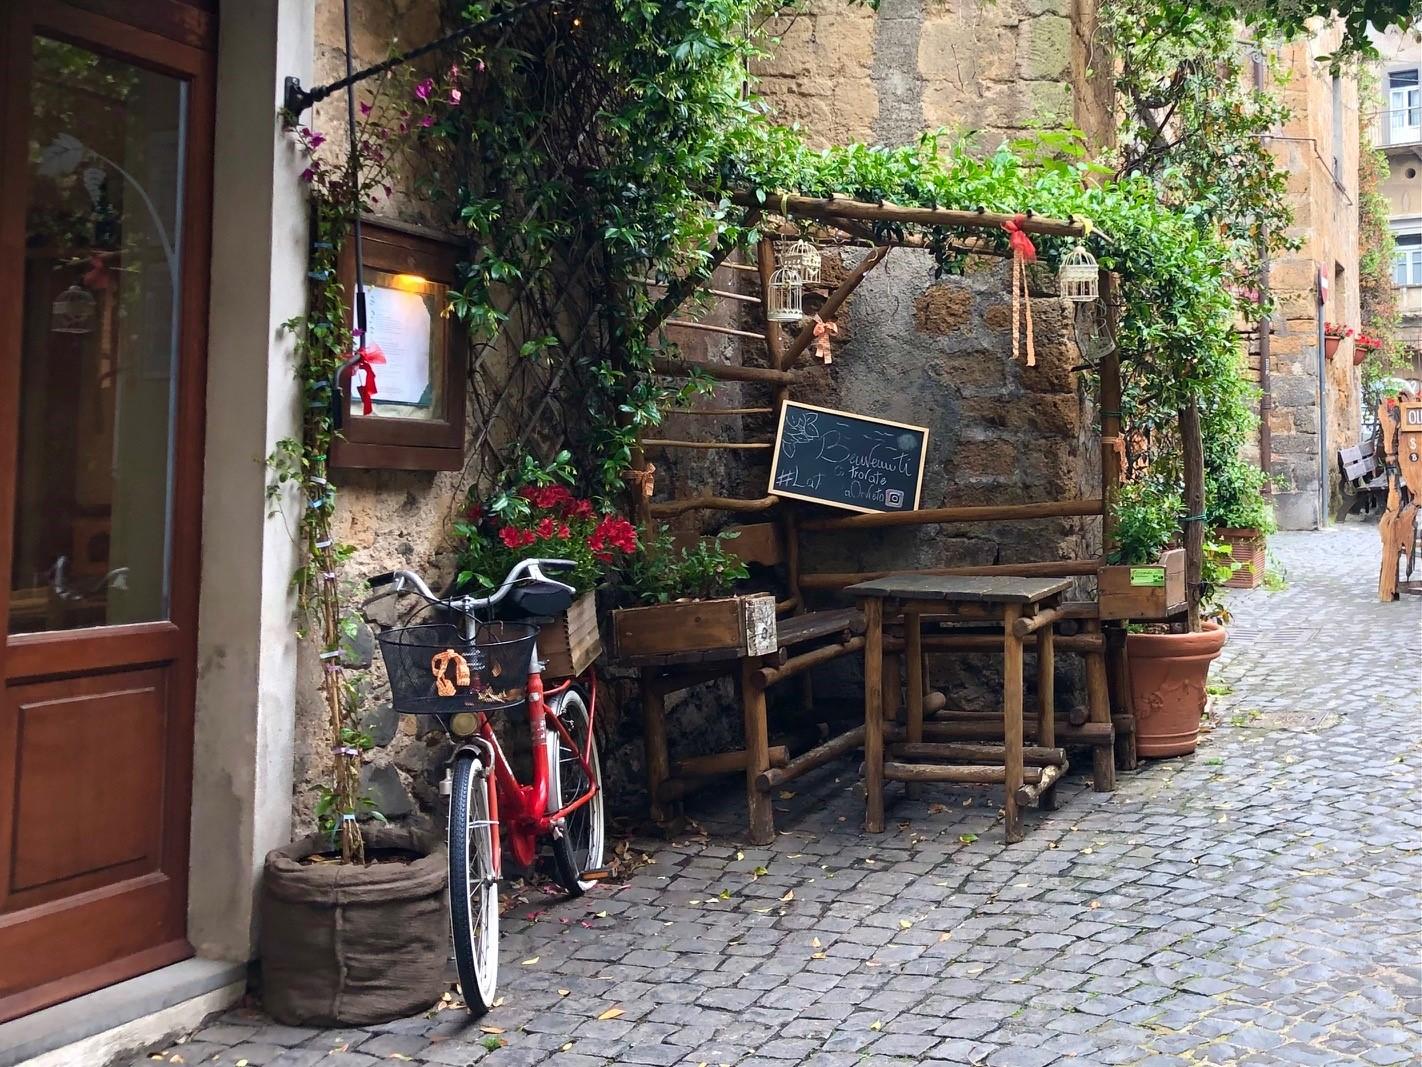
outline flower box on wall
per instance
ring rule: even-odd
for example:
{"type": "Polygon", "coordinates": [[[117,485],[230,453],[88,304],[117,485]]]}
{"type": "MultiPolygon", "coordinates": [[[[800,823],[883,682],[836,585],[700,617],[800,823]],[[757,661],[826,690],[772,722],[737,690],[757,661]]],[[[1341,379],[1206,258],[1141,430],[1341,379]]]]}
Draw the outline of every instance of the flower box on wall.
{"type": "Polygon", "coordinates": [[[1121,564],[1102,566],[1098,572],[1098,593],[1100,616],[1103,620],[1165,620],[1183,612],[1187,606],[1185,575],[1185,553],[1183,547],[1166,551],[1156,564],[1142,565],[1121,564]]]}
{"type": "Polygon", "coordinates": [[[657,657],[702,653],[709,659],[767,655],[777,652],[778,644],[774,596],[768,593],[661,604],[616,610],[612,613],[614,649],[618,659],[627,662],[640,662],[657,657]]]}
{"type": "Polygon", "coordinates": [[[1214,534],[1229,547],[1231,559],[1239,565],[1225,585],[1231,588],[1254,588],[1262,584],[1266,567],[1266,538],[1259,530],[1250,528],[1217,528],[1214,534]]]}
{"type": "Polygon", "coordinates": [[[561,615],[540,627],[538,642],[539,658],[544,661],[544,676],[554,679],[580,676],[600,655],[603,648],[597,622],[596,592],[590,591],[581,596],[561,615]]]}

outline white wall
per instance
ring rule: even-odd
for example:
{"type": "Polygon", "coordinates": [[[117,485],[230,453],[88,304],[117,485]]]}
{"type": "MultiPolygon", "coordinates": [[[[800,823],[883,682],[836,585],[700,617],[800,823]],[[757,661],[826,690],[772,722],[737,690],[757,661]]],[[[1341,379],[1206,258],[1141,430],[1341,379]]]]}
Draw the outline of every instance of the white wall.
{"type": "Polygon", "coordinates": [[[306,209],[299,174],[303,165],[277,120],[285,75],[296,75],[308,83],[314,48],[310,0],[246,0],[222,5],[215,140],[212,285],[208,368],[206,461],[189,917],[189,937],[201,956],[245,960],[255,945],[255,892],[264,854],[289,839],[296,648],[289,583],[296,557],[294,516],[267,516],[265,459],[277,440],[296,433],[299,401],[288,340],[279,325],[305,309],[306,209]]]}

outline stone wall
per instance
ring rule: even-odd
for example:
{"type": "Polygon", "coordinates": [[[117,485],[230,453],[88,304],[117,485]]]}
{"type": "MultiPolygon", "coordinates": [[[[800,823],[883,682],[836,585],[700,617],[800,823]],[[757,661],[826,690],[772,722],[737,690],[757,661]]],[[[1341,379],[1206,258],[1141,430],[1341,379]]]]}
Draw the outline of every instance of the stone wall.
{"type": "Polygon", "coordinates": [[[1360,373],[1352,364],[1352,345],[1345,342],[1334,359],[1324,360],[1320,375],[1319,334],[1322,319],[1357,326],[1360,321],[1358,262],[1358,98],[1356,80],[1344,76],[1336,94],[1326,67],[1316,60],[1335,46],[1337,30],[1327,31],[1310,43],[1291,45],[1280,57],[1290,76],[1276,87],[1294,114],[1272,146],[1288,178],[1288,194],[1296,216],[1291,234],[1302,243],[1298,251],[1277,256],[1271,268],[1271,288],[1278,304],[1271,341],[1271,472],[1286,484],[1274,497],[1282,528],[1312,528],[1326,522],[1330,495],[1337,495],[1337,449],[1356,443],[1360,432],[1360,373]],[[1320,271],[1328,282],[1328,301],[1320,304],[1318,282],[1320,271]]]}
{"type": "Polygon", "coordinates": [[[858,140],[889,145],[911,142],[925,129],[981,130],[984,148],[1035,126],[1059,127],[1073,122],[1099,143],[1110,137],[1110,79],[1094,72],[1110,70],[1094,49],[1096,0],[883,0],[877,11],[838,0],[815,0],[800,13],[772,25],[782,38],[773,55],[755,68],[761,91],[784,121],[800,123],[813,141],[825,144],[858,140]]]}

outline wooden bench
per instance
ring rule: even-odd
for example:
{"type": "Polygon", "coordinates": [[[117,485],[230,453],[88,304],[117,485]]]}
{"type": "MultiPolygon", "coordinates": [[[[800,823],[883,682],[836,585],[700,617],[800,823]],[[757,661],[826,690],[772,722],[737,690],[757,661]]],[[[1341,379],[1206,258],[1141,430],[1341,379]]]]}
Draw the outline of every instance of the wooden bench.
{"type": "MultiPolygon", "coordinates": [[[[791,613],[777,620],[777,652],[767,656],[744,656],[728,651],[618,657],[618,663],[639,668],[648,790],[653,820],[664,825],[673,817],[675,805],[708,777],[742,771],[745,776],[750,841],[767,844],[775,837],[771,792],[780,785],[862,745],[863,727],[829,739],[792,759],[788,745],[770,746],[766,690],[792,678],[801,677],[805,707],[813,704],[808,672],[824,663],[863,651],[863,615],[855,608],[791,613]],[[744,748],[670,761],[665,704],[669,695],[724,678],[734,680],[744,727],[744,748]]],[[[785,556],[775,523],[738,528],[740,536],[725,545],[752,565],[763,568],[779,566],[785,556]]]]}
{"type": "Polygon", "coordinates": [[[1338,450],[1338,461],[1340,473],[1340,488],[1344,501],[1339,519],[1360,509],[1366,514],[1383,505],[1387,490],[1387,480],[1382,458],[1377,452],[1375,442],[1371,439],[1360,444],[1338,450]]]}

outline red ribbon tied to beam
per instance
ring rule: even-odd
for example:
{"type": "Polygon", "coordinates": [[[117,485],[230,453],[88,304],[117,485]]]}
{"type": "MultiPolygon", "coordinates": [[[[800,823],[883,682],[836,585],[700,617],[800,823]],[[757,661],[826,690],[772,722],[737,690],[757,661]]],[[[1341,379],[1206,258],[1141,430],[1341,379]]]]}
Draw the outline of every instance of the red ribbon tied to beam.
{"type": "Polygon", "coordinates": [[[1002,224],[1002,228],[1009,234],[1010,246],[1014,254],[1026,262],[1035,262],[1037,255],[1036,250],[1030,236],[1021,228],[1026,221],[1026,216],[1022,214],[1017,214],[1002,224]]]}
{"type": "Polygon", "coordinates": [[[386,358],[378,345],[361,346],[357,353],[357,358],[352,365],[350,380],[354,385],[356,374],[360,372],[363,376],[357,389],[362,401],[362,413],[366,416],[371,415],[373,410],[372,397],[377,395],[377,384],[373,364],[386,362],[386,358]]]}

